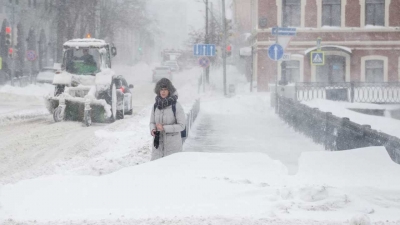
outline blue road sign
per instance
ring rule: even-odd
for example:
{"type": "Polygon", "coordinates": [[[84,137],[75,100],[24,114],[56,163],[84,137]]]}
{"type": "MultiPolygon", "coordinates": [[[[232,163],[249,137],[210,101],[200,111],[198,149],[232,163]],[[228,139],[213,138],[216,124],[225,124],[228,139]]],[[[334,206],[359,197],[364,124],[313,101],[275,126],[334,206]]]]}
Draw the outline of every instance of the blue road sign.
{"type": "Polygon", "coordinates": [[[311,65],[324,65],[325,60],[324,56],[324,52],[320,51],[312,51],[311,54],[311,65]]]}
{"type": "Polygon", "coordinates": [[[201,57],[199,60],[199,65],[204,68],[210,67],[209,66],[210,64],[210,60],[206,57],[201,57]]]}
{"type": "Polygon", "coordinates": [[[282,36],[295,36],[296,34],[296,28],[282,27],[273,27],[271,31],[271,34],[277,36],[275,35],[282,36]]]}
{"type": "Polygon", "coordinates": [[[273,60],[278,61],[283,57],[284,53],[283,47],[282,46],[278,44],[273,44],[275,45],[271,45],[268,49],[268,54],[269,58],[273,60]]]}
{"type": "Polygon", "coordinates": [[[216,52],[216,46],[213,44],[196,44],[198,45],[194,45],[194,56],[215,56],[216,52]]]}
{"type": "Polygon", "coordinates": [[[29,61],[35,61],[37,57],[36,52],[32,50],[29,50],[26,52],[26,56],[29,61]]]}

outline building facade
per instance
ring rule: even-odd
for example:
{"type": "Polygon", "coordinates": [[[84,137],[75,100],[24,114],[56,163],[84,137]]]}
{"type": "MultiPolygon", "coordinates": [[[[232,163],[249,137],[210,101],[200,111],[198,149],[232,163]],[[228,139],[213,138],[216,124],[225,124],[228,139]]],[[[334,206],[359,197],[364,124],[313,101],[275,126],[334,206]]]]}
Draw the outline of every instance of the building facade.
{"type": "Polygon", "coordinates": [[[258,91],[268,91],[270,83],[275,83],[276,79],[280,80],[284,77],[288,82],[394,82],[400,81],[400,0],[256,0],[256,20],[253,20],[253,27],[251,43],[253,50],[253,77],[258,83],[258,91]],[[285,53],[291,53],[290,61],[274,61],[268,57],[268,47],[278,42],[283,46],[285,53]],[[311,52],[317,49],[317,38],[321,39],[321,49],[326,57],[324,65],[313,65],[310,58],[311,52]],[[297,35],[291,38],[282,36],[276,37],[271,34],[272,28],[277,26],[282,27],[296,27],[297,35]]]}

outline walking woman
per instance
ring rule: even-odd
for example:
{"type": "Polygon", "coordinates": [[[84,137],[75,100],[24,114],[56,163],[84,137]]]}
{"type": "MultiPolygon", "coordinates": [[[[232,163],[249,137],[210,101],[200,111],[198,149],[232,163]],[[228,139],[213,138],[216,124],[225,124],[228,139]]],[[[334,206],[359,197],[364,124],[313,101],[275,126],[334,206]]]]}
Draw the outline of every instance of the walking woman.
{"type": "Polygon", "coordinates": [[[150,124],[150,128],[151,134],[154,138],[154,143],[151,160],[155,160],[177,152],[182,152],[182,142],[181,133],[185,128],[185,115],[182,106],[177,102],[178,96],[177,92],[171,81],[166,78],[163,78],[157,82],[154,90],[156,94],[155,103],[151,113],[150,124]]]}

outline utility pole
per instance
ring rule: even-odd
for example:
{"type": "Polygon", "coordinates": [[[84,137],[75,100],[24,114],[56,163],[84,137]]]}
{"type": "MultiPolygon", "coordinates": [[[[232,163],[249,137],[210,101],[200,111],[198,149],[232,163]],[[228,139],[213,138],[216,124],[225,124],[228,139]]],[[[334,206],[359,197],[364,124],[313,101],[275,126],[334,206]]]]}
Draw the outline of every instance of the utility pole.
{"type": "MultiPolygon", "coordinates": [[[[208,0],[205,0],[206,19],[206,25],[205,40],[205,44],[209,44],[209,33],[208,29],[209,31],[208,10],[209,12],[208,7],[208,0]]],[[[208,85],[209,83],[209,67],[207,67],[206,69],[205,67],[206,81],[208,85]]]]}
{"type": "Polygon", "coordinates": [[[210,40],[211,44],[215,44],[215,30],[214,13],[213,4],[214,3],[210,2],[211,6],[210,12],[211,16],[210,27],[210,37],[209,42],[210,40]]]}
{"type": "Polygon", "coordinates": [[[223,76],[224,94],[226,97],[227,93],[227,89],[226,69],[226,56],[227,38],[227,28],[225,10],[225,0],[222,0],[222,11],[223,29],[223,33],[224,31],[223,38],[222,54],[223,56],[223,76]]]}

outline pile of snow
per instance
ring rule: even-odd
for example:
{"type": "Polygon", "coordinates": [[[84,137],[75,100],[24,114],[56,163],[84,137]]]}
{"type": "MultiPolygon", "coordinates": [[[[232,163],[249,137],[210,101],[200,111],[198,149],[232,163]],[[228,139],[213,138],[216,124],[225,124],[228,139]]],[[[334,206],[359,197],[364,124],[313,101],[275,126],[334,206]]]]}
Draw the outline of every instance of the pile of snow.
{"type": "Polygon", "coordinates": [[[37,85],[30,84],[30,85],[24,87],[12,86],[8,85],[2,86],[0,86],[0,102],[4,103],[5,102],[9,102],[14,103],[15,101],[27,103],[31,103],[33,101],[42,100],[43,97],[54,91],[54,86],[49,84],[45,84],[37,85]]]}
{"type": "Polygon", "coordinates": [[[332,114],[338,117],[347,117],[352,121],[361,125],[371,125],[371,128],[400,138],[400,121],[392,118],[378,116],[368,115],[349,110],[349,108],[362,109],[384,109],[389,110],[398,109],[400,105],[385,105],[362,103],[351,103],[347,102],[333,101],[321,99],[315,99],[311,101],[304,101],[301,103],[313,108],[317,108],[324,112],[332,112],[332,114]]]}
{"type": "Polygon", "coordinates": [[[34,85],[32,84],[25,87],[19,87],[7,85],[3,86],[0,86],[0,124],[12,121],[24,120],[38,117],[48,115],[48,112],[45,106],[45,98],[43,97],[50,95],[54,90],[54,86],[48,84],[38,85],[34,85]]]}
{"type": "Polygon", "coordinates": [[[299,171],[296,177],[299,182],[304,182],[305,184],[324,185],[339,187],[366,187],[383,188],[388,187],[400,189],[400,166],[393,161],[387,153],[384,147],[369,147],[365,148],[345,151],[331,152],[304,152],[299,163],[299,171]]]}
{"type": "Polygon", "coordinates": [[[353,224],[368,224],[369,220],[376,222],[383,221],[391,222],[400,221],[398,210],[400,166],[391,161],[383,147],[372,147],[353,151],[333,152],[311,152],[303,154],[300,161],[300,169],[297,175],[289,176],[285,167],[281,162],[273,160],[264,153],[179,153],[162,159],[120,170],[114,173],[98,177],[88,176],[49,176],[5,185],[0,188],[0,222],[10,220],[27,224],[45,224],[50,221],[54,224],[66,224],[88,221],[92,224],[101,224],[105,221],[123,223],[132,220],[143,222],[150,221],[155,224],[180,224],[176,221],[184,221],[191,217],[193,224],[201,224],[205,221],[215,225],[217,218],[226,218],[235,221],[252,217],[248,224],[260,224],[256,221],[261,219],[272,224],[331,224],[349,222],[353,224]],[[366,179],[370,173],[372,178],[366,179]],[[315,163],[317,158],[321,163],[315,163]]]}

